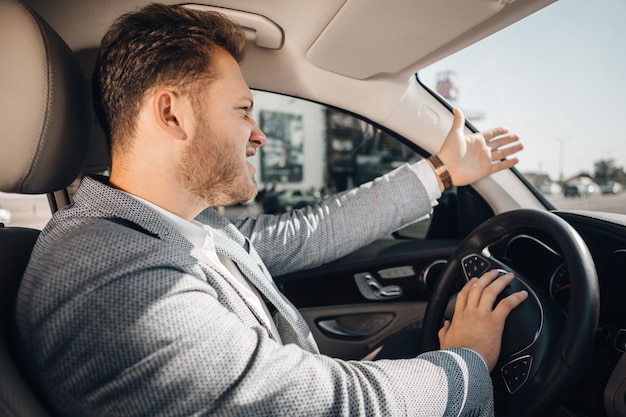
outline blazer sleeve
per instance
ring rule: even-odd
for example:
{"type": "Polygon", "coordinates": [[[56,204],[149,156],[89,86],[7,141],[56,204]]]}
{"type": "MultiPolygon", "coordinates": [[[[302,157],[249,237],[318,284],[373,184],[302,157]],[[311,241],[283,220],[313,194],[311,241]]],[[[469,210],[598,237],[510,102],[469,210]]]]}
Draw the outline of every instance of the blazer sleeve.
{"type": "Polygon", "coordinates": [[[426,190],[415,172],[407,164],[371,182],[366,183],[355,189],[329,197],[319,204],[276,216],[270,215],[262,215],[255,219],[238,220],[234,223],[244,235],[248,237],[272,274],[276,276],[301,269],[314,267],[341,257],[375,240],[428,216],[432,209],[432,204],[426,190]]]}

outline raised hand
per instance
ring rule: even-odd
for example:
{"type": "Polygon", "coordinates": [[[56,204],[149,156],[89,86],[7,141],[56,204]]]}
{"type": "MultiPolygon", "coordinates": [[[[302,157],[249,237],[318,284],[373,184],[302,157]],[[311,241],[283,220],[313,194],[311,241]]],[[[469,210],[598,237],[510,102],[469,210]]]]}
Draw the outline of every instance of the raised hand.
{"type": "Polygon", "coordinates": [[[515,134],[508,134],[509,130],[505,127],[499,127],[466,136],[464,130],[465,117],[459,109],[455,107],[453,124],[440,150],[437,155],[448,168],[454,185],[459,186],[471,184],[495,172],[512,167],[518,162],[518,158],[505,159],[523,149],[523,145],[519,142],[519,137],[515,134]]]}

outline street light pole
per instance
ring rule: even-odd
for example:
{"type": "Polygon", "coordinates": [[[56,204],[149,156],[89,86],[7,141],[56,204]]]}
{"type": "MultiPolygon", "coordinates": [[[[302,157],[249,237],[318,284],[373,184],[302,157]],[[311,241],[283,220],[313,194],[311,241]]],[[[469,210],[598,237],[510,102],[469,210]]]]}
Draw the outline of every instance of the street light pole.
{"type": "Polygon", "coordinates": [[[556,139],[559,143],[559,181],[560,185],[564,185],[564,155],[565,141],[569,139],[570,138],[556,138],[556,139]]]}

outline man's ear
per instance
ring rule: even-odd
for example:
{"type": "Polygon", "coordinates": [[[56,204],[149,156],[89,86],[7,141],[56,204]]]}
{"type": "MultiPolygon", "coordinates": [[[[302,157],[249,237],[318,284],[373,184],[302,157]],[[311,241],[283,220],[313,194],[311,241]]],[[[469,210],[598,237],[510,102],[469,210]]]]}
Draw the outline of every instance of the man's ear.
{"type": "Polygon", "coordinates": [[[187,113],[191,110],[190,108],[180,95],[169,89],[160,89],[153,95],[153,110],[155,119],[158,126],[177,139],[183,140],[187,138],[188,134],[187,129],[190,127],[186,125],[192,120],[187,113]]]}

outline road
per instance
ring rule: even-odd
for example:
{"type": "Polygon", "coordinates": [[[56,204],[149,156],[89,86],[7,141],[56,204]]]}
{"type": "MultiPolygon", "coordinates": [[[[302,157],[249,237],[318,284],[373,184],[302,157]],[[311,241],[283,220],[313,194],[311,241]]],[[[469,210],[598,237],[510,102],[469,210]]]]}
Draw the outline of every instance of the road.
{"type": "Polygon", "coordinates": [[[602,211],[615,213],[626,214],[626,190],[618,194],[606,195],[597,195],[586,197],[570,197],[566,198],[561,195],[546,195],[546,197],[557,209],[572,210],[585,210],[602,211]]]}

